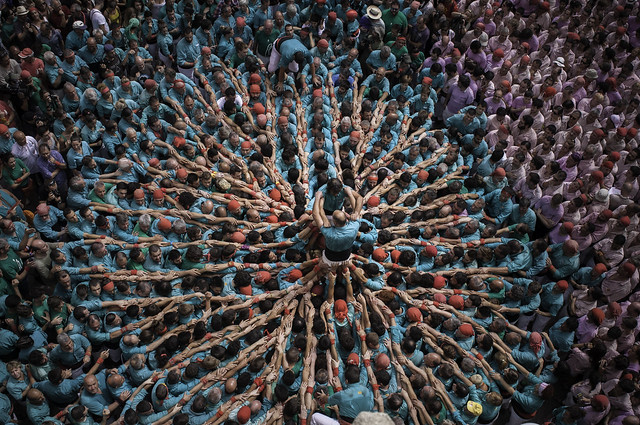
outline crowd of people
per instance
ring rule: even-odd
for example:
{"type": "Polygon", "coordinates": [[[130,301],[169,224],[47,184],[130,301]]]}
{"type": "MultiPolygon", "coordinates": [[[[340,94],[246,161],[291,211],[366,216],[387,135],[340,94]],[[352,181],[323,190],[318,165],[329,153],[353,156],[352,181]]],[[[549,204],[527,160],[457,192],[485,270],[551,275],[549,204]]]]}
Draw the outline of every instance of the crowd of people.
{"type": "Polygon", "coordinates": [[[149,424],[438,424],[640,425],[640,293],[639,118],[640,5],[634,0],[370,0],[305,0],[299,1],[215,0],[24,0],[2,4],[0,41],[0,422],[41,425],[149,424]]]}

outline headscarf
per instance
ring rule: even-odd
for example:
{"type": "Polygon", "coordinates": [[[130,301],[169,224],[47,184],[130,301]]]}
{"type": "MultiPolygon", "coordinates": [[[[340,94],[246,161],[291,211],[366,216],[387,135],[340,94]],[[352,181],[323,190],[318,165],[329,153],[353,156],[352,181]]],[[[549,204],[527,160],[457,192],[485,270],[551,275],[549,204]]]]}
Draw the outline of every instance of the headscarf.
{"type": "Polygon", "coordinates": [[[531,332],[529,340],[529,344],[534,353],[538,354],[542,346],[542,338],[539,332],[531,332]]]}
{"type": "Polygon", "coordinates": [[[340,299],[335,301],[334,306],[334,317],[340,321],[346,320],[348,312],[348,308],[347,303],[343,300],[340,299]]]}

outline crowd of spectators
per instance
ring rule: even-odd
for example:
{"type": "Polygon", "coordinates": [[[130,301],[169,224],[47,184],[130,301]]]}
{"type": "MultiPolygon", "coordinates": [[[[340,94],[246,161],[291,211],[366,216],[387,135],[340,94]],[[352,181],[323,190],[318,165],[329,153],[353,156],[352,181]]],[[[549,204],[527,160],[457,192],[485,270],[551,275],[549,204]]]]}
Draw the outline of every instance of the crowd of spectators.
{"type": "Polygon", "coordinates": [[[640,102],[640,6],[635,0],[368,0],[200,0],[21,0],[0,5],[0,422],[42,425],[159,424],[467,424],[640,425],[640,303],[639,108],[640,102]]]}

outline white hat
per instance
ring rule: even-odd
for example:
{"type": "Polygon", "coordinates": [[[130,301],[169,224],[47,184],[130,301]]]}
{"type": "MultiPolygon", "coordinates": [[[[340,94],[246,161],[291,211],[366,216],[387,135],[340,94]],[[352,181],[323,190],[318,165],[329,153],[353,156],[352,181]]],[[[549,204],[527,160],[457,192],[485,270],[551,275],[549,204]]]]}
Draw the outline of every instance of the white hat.
{"type": "Polygon", "coordinates": [[[565,62],[564,58],[560,57],[554,61],[554,64],[562,68],[564,68],[565,64],[565,62]]]}
{"type": "Polygon", "coordinates": [[[18,6],[16,10],[16,14],[19,16],[26,15],[28,14],[28,10],[23,6],[18,6]]]}
{"type": "Polygon", "coordinates": [[[595,198],[597,201],[602,203],[607,202],[609,197],[609,193],[608,189],[604,188],[602,188],[596,193],[595,198]]]}
{"type": "Polygon", "coordinates": [[[379,7],[372,5],[367,7],[366,12],[367,16],[371,19],[376,20],[381,18],[382,17],[382,13],[379,7]]]}
{"type": "Polygon", "coordinates": [[[478,40],[479,40],[482,47],[486,47],[488,44],[488,36],[487,34],[483,32],[479,37],[478,40]]]}
{"type": "Polygon", "coordinates": [[[84,22],[78,20],[74,22],[72,27],[73,27],[74,31],[76,29],[85,29],[87,28],[84,22]]]}

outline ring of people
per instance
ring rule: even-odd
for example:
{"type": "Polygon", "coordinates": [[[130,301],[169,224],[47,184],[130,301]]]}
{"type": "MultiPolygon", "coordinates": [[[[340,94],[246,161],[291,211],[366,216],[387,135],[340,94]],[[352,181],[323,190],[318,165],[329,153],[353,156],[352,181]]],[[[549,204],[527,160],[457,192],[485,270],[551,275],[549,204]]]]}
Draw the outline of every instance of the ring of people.
{"type": "Polygon", "coordinates": [[[640,204],[640,115],[640,3],[633,0],[126,0],[24,0],[0,5],[0,424],[49,425],[258,425],[506,425],[640,425],[640,204]]]}

